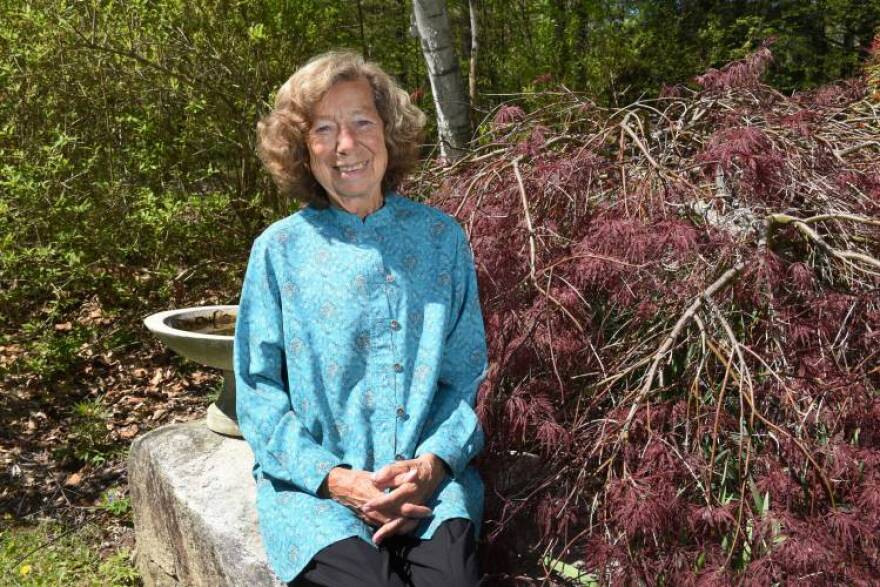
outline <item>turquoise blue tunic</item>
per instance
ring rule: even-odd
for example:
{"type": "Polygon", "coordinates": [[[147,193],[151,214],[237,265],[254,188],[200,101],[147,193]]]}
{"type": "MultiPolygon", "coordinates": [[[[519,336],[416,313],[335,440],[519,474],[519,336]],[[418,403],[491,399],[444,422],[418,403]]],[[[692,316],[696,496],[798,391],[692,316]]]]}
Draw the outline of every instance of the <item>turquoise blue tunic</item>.
{"type": "Polygon", "coordinates": [[[382,207],[363,220],[341,209],[308,207],[270,226],[254,243],[244,281],[236,327],[234,360],[237,389],[237,412],[242,433],[254,451],[259,525],[270,563],[280,580],[292,581],[321,548],[354,535],[370,543],[373,530],[345,507],[316,495],[329,470],[340,464],[372,472],[394,461],[433,452],[447,463],[452,471],[428,505],[435,511],[413,534],[429,539],[442,521],[453,518],[469,518],[478,530],[482,514],[483,485],[471,461],[483,447],[484,437],[474,409],[475,395],[487,368],[487,352],[472,255],[463,229],[450,217],[432,208],[389,192],[382,207]]]}

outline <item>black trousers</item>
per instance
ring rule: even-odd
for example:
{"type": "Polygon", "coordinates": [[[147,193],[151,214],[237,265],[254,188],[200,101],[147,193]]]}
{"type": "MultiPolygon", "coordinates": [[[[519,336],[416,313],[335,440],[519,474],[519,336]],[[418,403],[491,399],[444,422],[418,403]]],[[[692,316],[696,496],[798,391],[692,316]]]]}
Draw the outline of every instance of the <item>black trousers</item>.
{"type": "Polygon", "coordinates": [[[473,525],[470,521],[458,518],[445,521],[439,526],[431,539],[422,540],[409,536],[394,536],[387,538],[378,550],[357,537],[341,540],[321,550],[290,585],[296,587],[473,587],[480,584],[473,525]]]}

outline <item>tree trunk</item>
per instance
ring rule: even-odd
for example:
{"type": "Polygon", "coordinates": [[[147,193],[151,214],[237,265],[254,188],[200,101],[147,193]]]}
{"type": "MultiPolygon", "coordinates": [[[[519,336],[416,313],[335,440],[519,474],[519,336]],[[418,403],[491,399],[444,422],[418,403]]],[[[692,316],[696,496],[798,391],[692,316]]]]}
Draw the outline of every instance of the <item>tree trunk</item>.
{"type": "Polygon", "coordinates": [[[561,81],[566,79],[569,62],[568,18],[568,12],[566,4],[566,0],[555,0],[553,6],[552,19],[554,23],[553,33],[554,45],[557,57],[553,74],[555,80],[561,81]]]}
{"type": "Polygon", "coordinates": [[[422,51],[426,61],[437,115],[437,122],[442,156],[451,161],[461,156],[470,136],[469,109],[468,100],[462,80],[458,60],[454,50],[445,0],[413,0],[414,19],[421,43],[422,51]]]}
{"type": "Polygon", "coordinates": [[[362,49],[362,54],[365,59],[369,58],[368,50],[365,35],[364,18],[361,0],[357,0],[357,8],[358,18],[360,33],[360,37],[362,49]]]}
{"type": "Polygon", "coordinates": [[[469,70],[469,97],[471,106],[476,109],[477,103],[477,61],[479,48],[478,35],[478,25],[476,7],[477,0],[469,0],[470,32],[471,40],[469,70]]]}

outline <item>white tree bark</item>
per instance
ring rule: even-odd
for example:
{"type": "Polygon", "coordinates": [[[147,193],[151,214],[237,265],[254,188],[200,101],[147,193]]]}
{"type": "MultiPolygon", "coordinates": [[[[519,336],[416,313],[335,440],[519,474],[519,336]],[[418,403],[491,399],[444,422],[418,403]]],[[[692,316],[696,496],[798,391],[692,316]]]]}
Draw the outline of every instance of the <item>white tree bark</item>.
{"type": "Polygon", "coordinates": [[[478,34],[478,25],[476,9],[476,0],[468,0],[469,9],[471,36],[471,42],[468,85],[468,90],[470,102],[473,108],[477,108],[477,61],[479,49],[478,34]]]}
{"type": "Polygon", "coordinates": [[[467,95],[462,79],[458,60],[454,50],[445,0],[413,0],[413,7],[415,24],[421,43],[422,51],[426,61],[436,110],[441,153],[447,160],[454,160],[461,156],[470,137],[469,108],[467,95]]]}

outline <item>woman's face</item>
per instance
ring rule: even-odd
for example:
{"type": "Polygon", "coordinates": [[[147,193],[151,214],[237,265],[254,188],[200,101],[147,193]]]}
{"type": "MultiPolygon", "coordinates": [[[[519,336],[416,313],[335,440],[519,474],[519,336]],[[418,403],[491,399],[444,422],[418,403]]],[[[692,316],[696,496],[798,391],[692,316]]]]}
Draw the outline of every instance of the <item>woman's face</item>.
{"type": "Polygon", "coordinates": [[[379,204],[382,198],[381,184],[387,167],[388,155],[384,137],[384,123],[375,106],[372,89],[367,79],[337,82],[328,90],[314,108],[308,138],[311,172],[335,203],[346,209],[379,204]]]}

